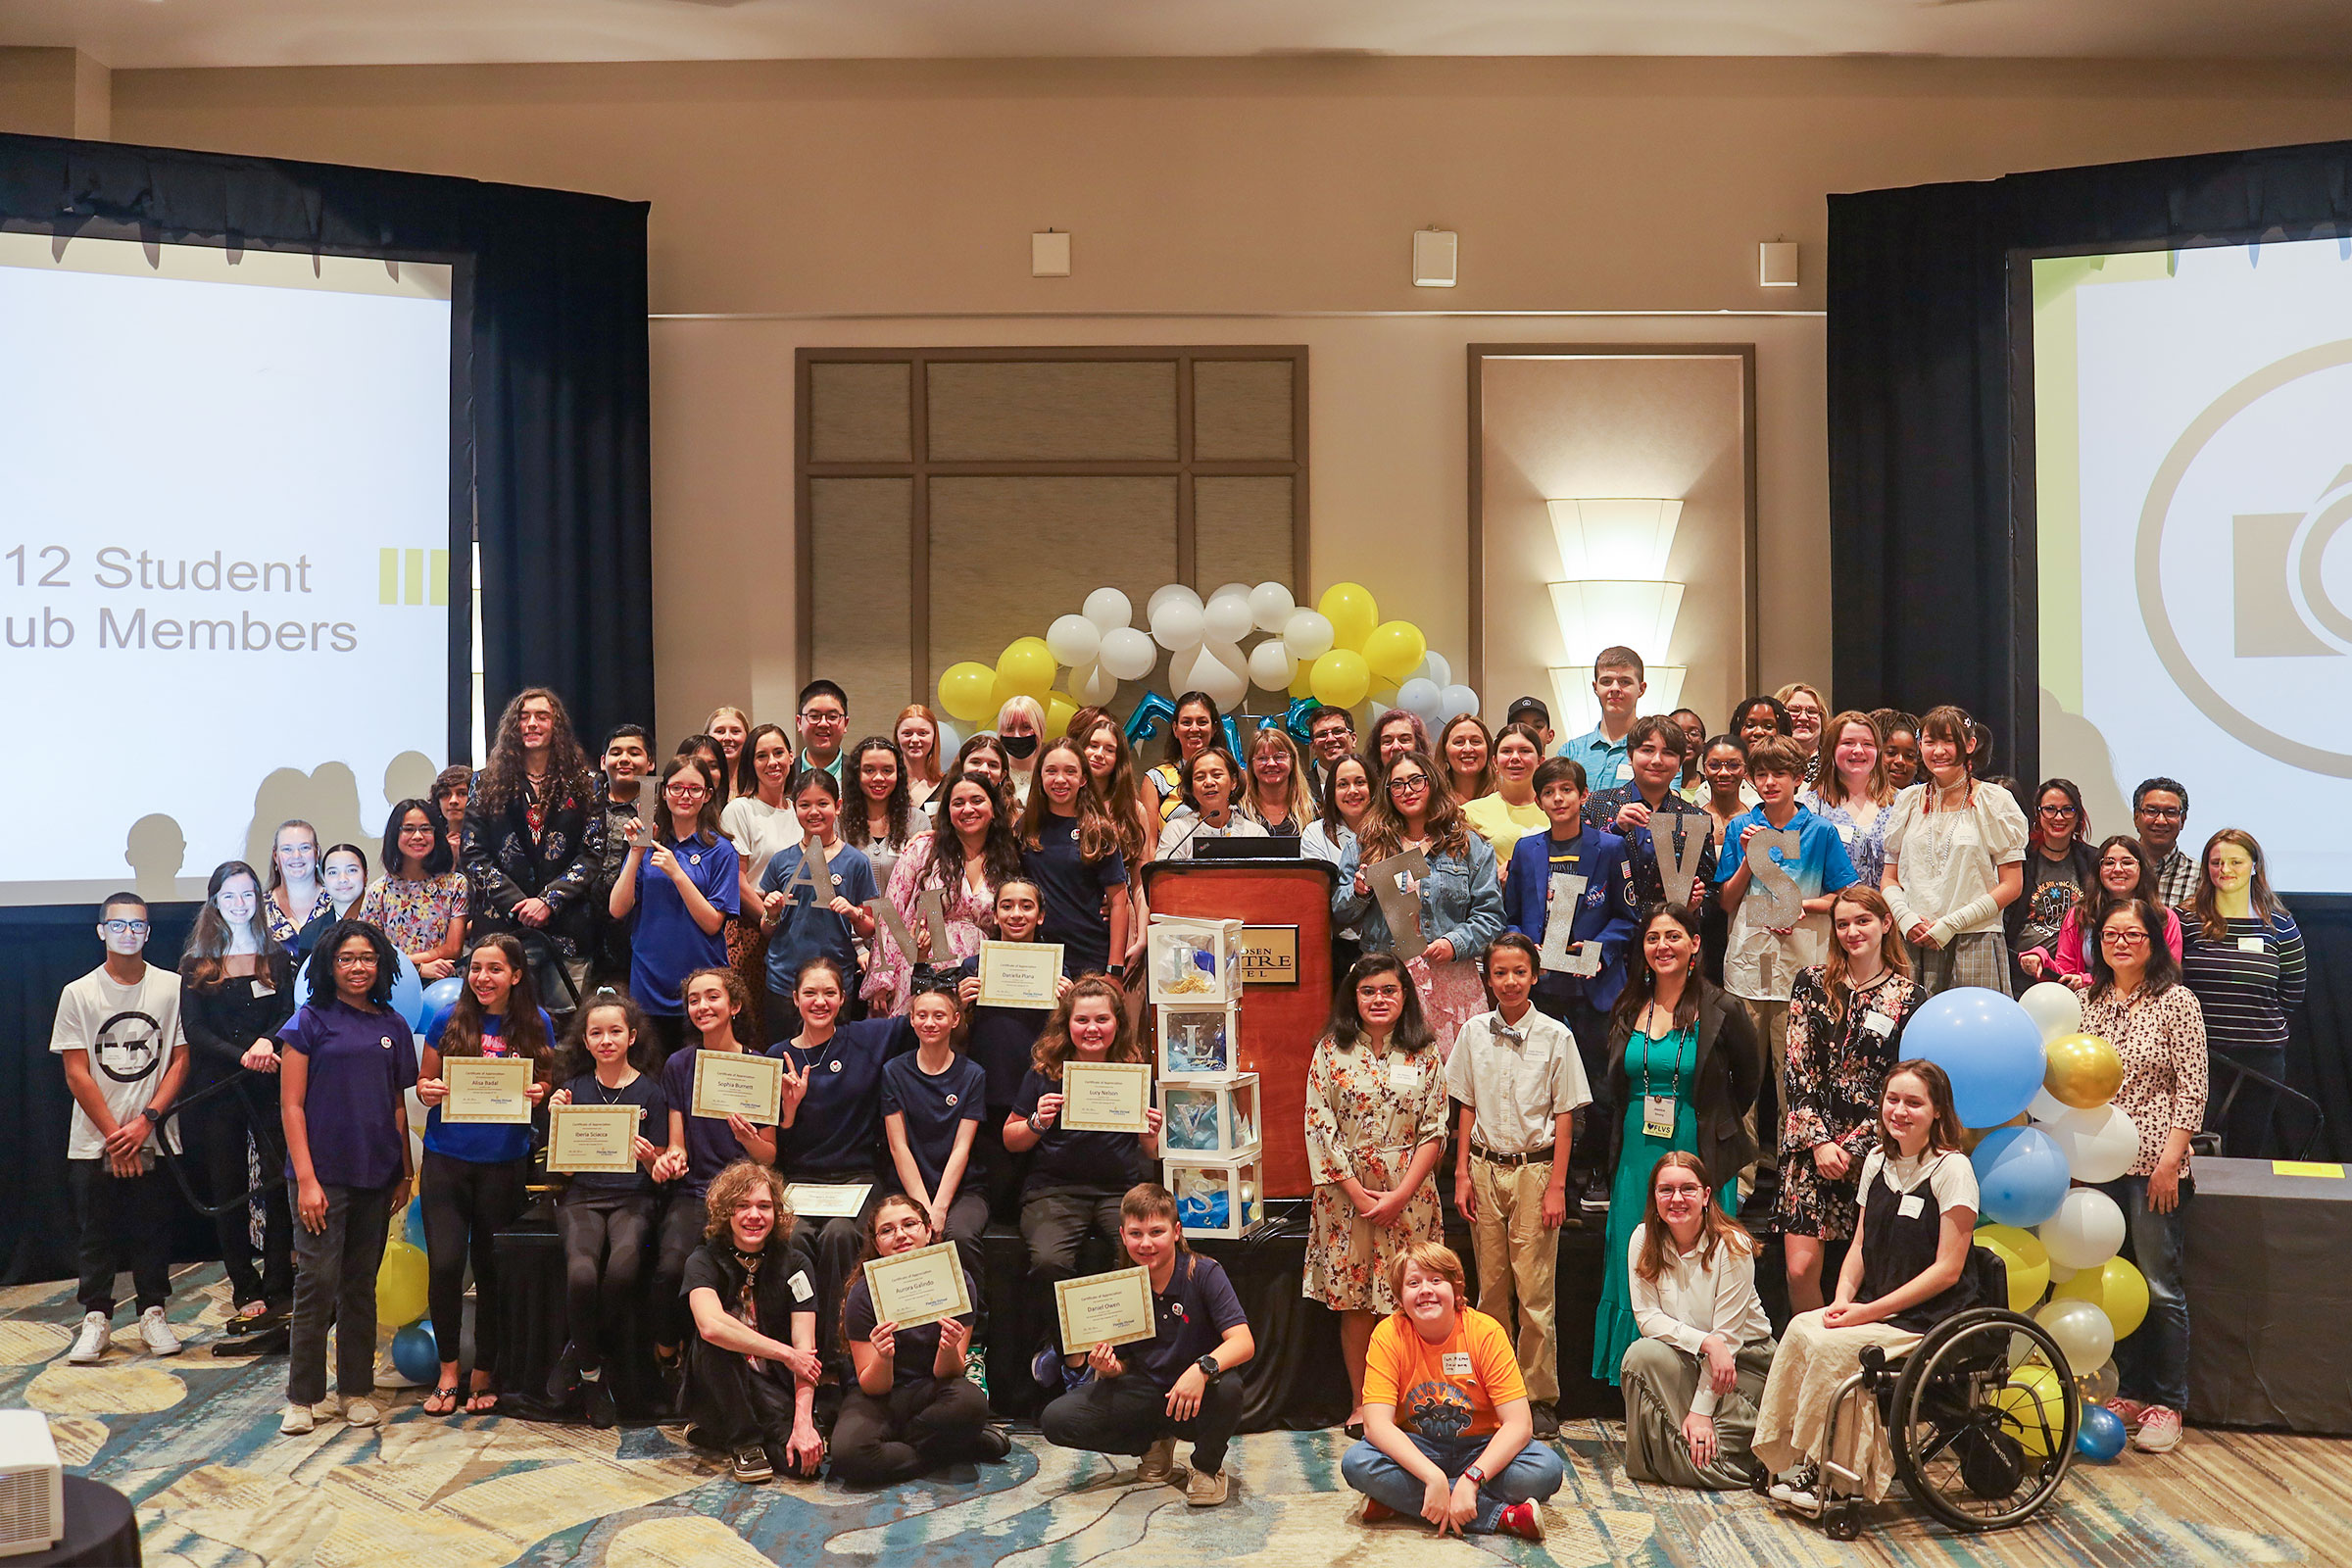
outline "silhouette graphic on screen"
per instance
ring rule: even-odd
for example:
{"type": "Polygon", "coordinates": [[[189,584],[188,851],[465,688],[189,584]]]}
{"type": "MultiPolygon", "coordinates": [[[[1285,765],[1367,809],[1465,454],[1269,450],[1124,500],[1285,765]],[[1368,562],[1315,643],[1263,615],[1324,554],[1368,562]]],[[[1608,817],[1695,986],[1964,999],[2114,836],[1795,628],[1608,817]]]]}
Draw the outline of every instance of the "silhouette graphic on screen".
{"type": "Polygon", "coordinates": [[[432,784],[440,770],[424,753],[408,750],[394,758],[386,766],[383,777],[383,808],[387,813],[395,803],[410,799],[429,799],[432,784]]]}
{"type": "Polygon", "coordinates": [[[176,876],[184,861],[186,847],[183,831],[172,815],[151,812],[135,821],[127,832],[123,860],[132,869],[135,891],[143,898],[159,902],[176,900],[176,876]]]}
{"type": "Polygon", "coordinates": [[[267,869],[274,833],[281,822],[296,818],[314,824],[321,847],[342,843],[363,844],[381,833],[380,817],[372,835],[363,821],[356,780],[348,764],[331,760],[307,775],[296,768],[277,768],[266,776],[256,791],[254,815],[249,826],[243,856],[250,864],[267,869]]]}

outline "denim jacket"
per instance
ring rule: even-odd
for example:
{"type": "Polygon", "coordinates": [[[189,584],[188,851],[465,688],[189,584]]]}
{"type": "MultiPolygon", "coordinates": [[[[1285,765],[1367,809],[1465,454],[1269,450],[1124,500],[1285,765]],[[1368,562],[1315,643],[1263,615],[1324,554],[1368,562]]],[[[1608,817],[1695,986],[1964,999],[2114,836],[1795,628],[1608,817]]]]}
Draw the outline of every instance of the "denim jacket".
{"type": "MultiPolygon", "coordinates": [[[[1429,854],[1430,872],[1419,887],[1420,920],[1428,943],[1449,941],[1456,958],[1474,958],[1506,927],[1494,849],[1474,833],[1468,835],[1468,857],[1429,854]]],[[[1395,940],[1376,896],[1356,896],[1354,888],[1362,847],[1351,835],[1343,852],[1333,901],[1334,924],[1358,929],[1366,953],[1393,951],[1395,940]]]]}

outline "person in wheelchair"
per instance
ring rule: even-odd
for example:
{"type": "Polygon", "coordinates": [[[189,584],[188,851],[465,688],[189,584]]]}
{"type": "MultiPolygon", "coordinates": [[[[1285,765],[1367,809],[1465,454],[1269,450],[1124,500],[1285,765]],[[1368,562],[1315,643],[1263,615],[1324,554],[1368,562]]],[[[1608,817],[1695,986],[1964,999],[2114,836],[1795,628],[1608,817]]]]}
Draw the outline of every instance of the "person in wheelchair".
{"type": "Polygon", "coordinates": [[[1876,1502],[1887,1492],[1894,1467],[1875,1396],[1860,1389],[1845,1395],[1846,1409],[1832,1410],[1871,1347],[1889,1356],[1911,1350],[1936,1324],[1977,1303],[1979,1283],[1968,1265],[1980,1194],[1970,1161],[1959,1150],[1961,1133],[1948,1077],[1934,1062],[1914,1057],[1890,1068],[1880,1103],[1880,1144],[1862,1166],[1860,1218],[1830,1306],[1796,1315],[1780,1343],[1760,1404],[1752,1453],[1777,1479],[1766,1495],[1806,1512],[1818,1512],[1831,1495],[1854,1495],[1876,1502]]]}

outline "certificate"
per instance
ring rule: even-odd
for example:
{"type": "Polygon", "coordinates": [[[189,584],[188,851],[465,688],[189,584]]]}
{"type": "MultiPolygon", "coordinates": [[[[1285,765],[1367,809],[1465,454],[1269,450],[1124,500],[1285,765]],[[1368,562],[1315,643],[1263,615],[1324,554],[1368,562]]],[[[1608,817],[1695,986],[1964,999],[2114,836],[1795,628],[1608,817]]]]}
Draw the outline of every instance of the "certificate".
{"type": "Polygon", "coordinates": [[[1112,1347],[1155,1339],[1156,1329],[1149,1270],[1138,1266],[1096,1275],[1058,1281],[1054,1285],[1061,1345],[1069,1355],[1083,1354],[1098,1345],[1112,1347]]]}
{"type": "Polygon", "coordinates": [[[443,1122],[470,1124],[527,1124],[531,1119],[531,1105],[526,1094],[534,1075],[533,1063],[526,1059],[462,1056],[444,1056],[441,1070],[449,1092],[440,1111],[443,1122]]]}
{"type": "Polygon", "coordinates": [[[1150,1129],[1146,1113],[1151,1102],[1152,1067],[1145,1063],[1092,1062],[1072,1058],[1064,1063],[1063,1102],[1058,1119],[1061,1126],[1076,1132],[1145,1133],[1150,1129]]]}
{"type": "Polygon", "coordinates": [[[838,1184],[793,1183],[786,1187],[787,1200],[796,1216],[804,1218],[856,1218],[860,1214],[872,1187],[872,1183],[838,1184]]]}
{"type": "Polygon", "coordinates": [[[632,1104],[574,1104],[558,1105],[551,1108],[547,1167],[553,1173],[599,1173],[629,1174],[638,1164],[632,1149],[640,1127],[642,1108],[632,1104]]]}
{"type": "Polygon", "coordinates": [[[972,1308],[958,1252],[954,1242],[945,1242],[884,1258],[868,1259],[863,1265],[877,1322],[890,1322],[903,1330],[968,1313],[972,1308]]]}
{"type": "Polygon", "coordinates": [[[779,1121],[783,1063],[777,1058],[739,1052],[713,1052],[696,1050],[690,1111],[694,1115],[721,1119],[736,1113],[757,1126],[772,1126],[779,1121]]]}
{"type": "Polygon", "coordinates": [[[1063,949],[1061,945],[983,941],[979,957],[979,1003],[984,1005],[1050,1010],[1057,1006],[1056,984],[1063,971],[1063,949]]]}

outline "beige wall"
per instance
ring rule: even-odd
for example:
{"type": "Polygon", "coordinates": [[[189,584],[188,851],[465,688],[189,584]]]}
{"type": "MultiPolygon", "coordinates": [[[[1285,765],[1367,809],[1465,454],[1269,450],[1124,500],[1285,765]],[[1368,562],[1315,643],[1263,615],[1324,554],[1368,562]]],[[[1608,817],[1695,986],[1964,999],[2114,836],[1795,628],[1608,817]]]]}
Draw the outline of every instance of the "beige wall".
{"type": "Polygon", "coordinates": [[[111,73],[93,57],[70,48],[0,47],[0,132],[102,140],[111,135],[111,73]]]}
{"type": "Polygon", "coordinates": [[[592,190],[653,201],[653,308],[662,313],[790,313],[792,320],[657,322],[654,331],[658,654],[664,733],[745,694],[766,715],[786,710],[794,683],[790,548],[791,352],[800,343],[1305,342],[1311,345],[1313,558],[1317,585],[1350,574],[1426,626],[1448,657],[1466,652],[1466,342],[1747,340],[1758,344],[1760,673],[1767,684],[1828,672],[1824,334],[1819,318],[1659,315],[1820,307],[1827,193],[2062,165],[2352,136],[2352,67],[1903,61],[1295,61],[806,63],[114,74],[113,131],[122,140],[381,166],[592,190]],[[1433,221],[1460,231],[1462,286],[1443,293],[1409,286],[1409,232],[1433,221]],[[1754,286],[1754,243],[1778,236],[1803,244],[1804,284],[1791,292],[1754,286]],[[1026,234],[1050,224],[1076,234],[1072,278],[1029,278],[1026,234]],[[1380,316],[1433,309],[1503,314],[1473,318],[1380,316]],[[1543,313],[1621,313],[1563,321],[1543,313]]]}

